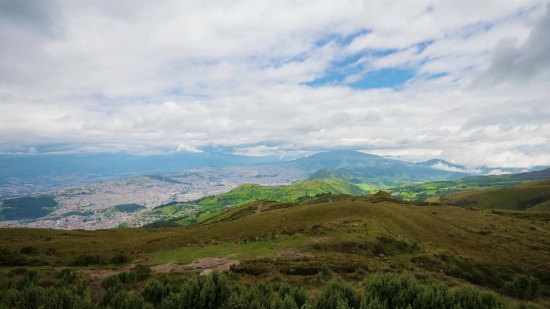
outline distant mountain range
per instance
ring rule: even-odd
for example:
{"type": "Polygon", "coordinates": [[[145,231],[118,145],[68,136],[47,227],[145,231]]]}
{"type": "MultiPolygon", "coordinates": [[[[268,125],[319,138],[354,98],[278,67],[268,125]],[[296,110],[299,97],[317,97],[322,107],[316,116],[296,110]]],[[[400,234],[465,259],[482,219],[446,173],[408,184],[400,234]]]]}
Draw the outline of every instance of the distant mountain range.
{"type": "MultiPolygon", "coordinates": [[[[475,175],[486,175],[497,169],[491,169],[485,167],[473,169],[458,165],[439,159],[433,159],[425,162],[415,163],[400,161],[355,151],[330,151],[312,155],[308,157],[287,162],[283,164],[296,168],[313,171],[315,173],[308,179],[323,179],[332,176],[344,179],[355,184],[368,184],[373,185],[380,189],[397,186],[410,182],[431,181],[445,181],[475,175]]],[[[518,173],[524,171],[521,169],[498,169],[499,173],[518,173]]],[[[541,170],[547,167],[538,166],[525,171],[541,170]]]]}
{"type": "MultiPolygon", "coordinates": [[[[523,172],[523,169],[490,168],[486,167],[471,169],[439,159],[433,159],[425,162],[415,163],[395,160],[351,150],[333,150],[294,160],[281,162],[277,157],[251,157],[211,152],[195,153],[179,153],[168,155],[142,156],[123,154],[62,154],[56,155],[38,154],[16,155],[0,155],[0,196],[5,195],[7,191],[18,192],[17,188],[28,187],[24,194],[42,192],[61,187],[80,186],[102,181],[125,178],[139,175],[168,174],[208,166],[222,167],[227,166],[243,166],[257,165],[260,174],[264,165],[281,167],[281,174],[292,169],[312,174],[321,169],[330,169],[340,177],[355,184],[368,184],[377,188],[394,187],[408,182],[449,180],[471,175],[514,173],[523,172]]],[[[547,167],[537,166],[526,171],[542,170],[547,167]]]]}

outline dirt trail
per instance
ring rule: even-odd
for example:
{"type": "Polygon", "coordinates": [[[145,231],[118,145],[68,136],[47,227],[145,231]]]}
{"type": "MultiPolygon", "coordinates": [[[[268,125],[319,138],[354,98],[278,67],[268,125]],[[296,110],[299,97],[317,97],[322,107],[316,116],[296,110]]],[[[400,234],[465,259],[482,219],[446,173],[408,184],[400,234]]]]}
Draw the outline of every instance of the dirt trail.
{"type": "MultiPolygon", "coordinates": [[[[187,264],[175,264],[173,260],[170,263],[162,265],[158,265],[150,267],[153,271],[162,272],[168,272],[172,271],[179,272],[201,272],[201,274],[207,274],[215,270],[224,271],[229,270],[232,265],[238,265],[241,261],[227,258],[207,257],[208,258],[203,258],[187,264]]],[[[80,272],[87,274],[96,280],[99,279],[103,279],[109,276],[133,269],[137,264],[129,264],[116,269],[88,269],[80,270],[80,272]]],[[[93,281],[89,283],[93,291],[95,287],[97,289],[96,282],[102,292],[103,288],[99,285],[99,281],[93,281]]]]}
{"type": "Polygon", "coordinates": [[[115,269],[84,269],[79,272],[81,272],[87,274],[88,274],[93,278],[95,278],[102,279],[112,275],[117,274],[121,272],[128,271],[135,267],[137,265],[133,264],[129,264],[115,269]]]}
{"type": "Polygon", "coordinates": [[[260,213],[261,211],[261,209],[263,205],[261,203],[258,207],[257,211],[256,212],[256,213],[260,213]]]}
{"type": "Polygon", "coordinates": [[[181,265],[179,264],[174,264],[174,261],[164,265],[152,266],[151,269],[158,272],[168,272],[172,271],[179,272],[197,272],[201,271],[202,274],[207,274],[214,270],[224,271],[230,269],[231,265],[238,265],[240,261],[227,258],[207,257],[209,258],[203,258],[193,262],[186,264],[181,265]]]}
{"type": "Polygon", "coordinates": [[[268,257],[275,258],[288,258],[290,259],[308,257],[314,257],[314,255],[308,252],[303,252],[296,249],[284,249],[286,250],[282,250],[275,252],[277,253],[269,254],[268,257]]]}
{"type": "Polygon", "coordinates": [[[105,293],[105,291],[101,286],[100,281],[90,281],[89,285],[91,289],[91,301],[97,305],[105,293]]]}

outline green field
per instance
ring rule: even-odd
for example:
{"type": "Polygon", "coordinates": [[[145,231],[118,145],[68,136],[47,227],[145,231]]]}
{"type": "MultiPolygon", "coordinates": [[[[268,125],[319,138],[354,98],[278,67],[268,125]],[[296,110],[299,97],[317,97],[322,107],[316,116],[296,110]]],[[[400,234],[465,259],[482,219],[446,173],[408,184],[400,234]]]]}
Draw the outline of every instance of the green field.
{"type": "Polygon", "coordinates": [[[417,183],[411,183],[392,188],[388,190],[398,199],[407,200],[422,200],[433,197],[460,192],[492,188],[492,189],[508,187],[537,180],[550,178],[550,170],[547,169],[542,171],[523,173],[502,175],[478,176],[465,177],[451,181],[441,181],[417,183]]]}
{"type": "Polygon", "coordinates": [[[549,210],[550,196],[550,180],[533,181],[509,187],[497,189],[486,189],[464,192],[450,194],[442,196],[440,200],[442,203],[456,206],[495,209],[526,210],[549,210]]]}

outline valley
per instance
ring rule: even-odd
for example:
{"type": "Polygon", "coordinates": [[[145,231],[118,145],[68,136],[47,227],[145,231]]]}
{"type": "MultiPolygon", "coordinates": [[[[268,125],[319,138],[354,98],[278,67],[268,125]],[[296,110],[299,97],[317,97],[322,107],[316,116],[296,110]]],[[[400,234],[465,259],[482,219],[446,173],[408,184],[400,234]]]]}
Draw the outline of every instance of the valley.
{"type": "MultiPolygon", "coordinates": [[[[51,211],[46,215],[39,218],[33,217],[31,213],[22,212],[23,215],[14,220],[8,220],[0,221],[0,226],[9,227],[24,227],[72,229],[90,229],[113,228],[124,222],[128,224],[140,226],[150,221],[134,221],[145,211],[170,202],[186,202],[196,200],[205,196],[218,194],[226,192],[244,183],[257,183],[269,186],[273,186],[289,184],[307,176],[305,172],[295,169],[286,169],[282,171],[280,167],[276,165],[263,166],[209,167],[181,172],[175,174],[142,176],[120,180],[109,181],[83,187],[55,190],[39,196],[46,196],[54,199],[57,203],[55,210],[51,211]],[[146,208],[133,212],[118,212],[113,207],[124,204],[137,204],[146,208]]],[[[0,208],[0,220],[3,213],[0,208]]]]}

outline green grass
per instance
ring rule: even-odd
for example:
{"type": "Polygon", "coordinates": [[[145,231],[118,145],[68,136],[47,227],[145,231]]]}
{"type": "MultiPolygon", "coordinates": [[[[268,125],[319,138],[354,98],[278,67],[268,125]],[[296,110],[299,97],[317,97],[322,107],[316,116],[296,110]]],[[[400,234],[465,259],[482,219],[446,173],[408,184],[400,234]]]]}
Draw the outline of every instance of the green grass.
{"type": "MultiPolygon", "coordinates": [[[[146,255],[154,258],[146,264],[186,263],[205,257],[225,257],[242,260],[239,270],[246,274],[259,272],[249,280],[257,280],[263,276],[288,275],[300,280],[302,275],[291,275],[292,270],[309,269],[318,270],[324,263],[344,278],[359,270],[369,273],[394,271],[407,273],[452,283],[468,282],[497,290],[517,274],[535,275],[543,282],[550,280],[548,257],[550,250],[550,217],[545,212],[504,210],[500,211],[475,210],[451,206],[429,206],[392,200],[387,194],[379,193],[371,196],[332,195],[291,203],[280,203],[273,201],[259,201],[230,210],[201,224],[187,228],[141,229],[131,228],[93,231],[66,231],[43,229],[0,229],[0,247],[9,250],[17,262],[24,261],[29,265],[44,262],[55,267],[70,265],[74,259],[82,255],[102,257],[104,265],[121,251],[136,262],[146,255]],[[294,249],[312,254],[309,258],[274,258],[272,254],[284,249],[294,249]],[[18,253],[23,247],[33,247],[35,252],[31,257],[18,253]],[[256,212],[259,202],[263,205],[260,212],[256,212]],[[383,253],[387,260],[380,258],[383,253]]],[[[550,296],[550,287],[546,282],[543,292],[550,296]]],[[[0,261],[9,255],[0,250],[0,261]]]]}
{"type": "Polygon", "coordinates": [[[276,239],[265,239],[261,241],[256,241],[235,243],[211,244],[207,246],[199,246],[185,247],[164,251],[160,251],[152,253],[153,261],[146,263],[148,265],[159,265],[166,264],[171,262],[179,264],[186,264],[201,258],[210,257],[225,257],[233,259],[243,259],[245,260],[264,257],[275,252],[292,247],[299,246],[308,238],[300,234],[294,236],[281,236],[276,239]]]}
{"type": "Polygon", "coordinates": [[[238,207],[257,200],[272,200],[282,202],[291,202],[307,196],[314,196],[327,193],[338,194],[363,195],[365,193],[361,188],[342,179],[336,179],[310,180],[306,180],[300,181],[289,186],[269,187],[251,184],[245,184],[238,187],[229,192],[212,197],[208,197],[200,200],[198,204],[204,206],[233,206],[238,207]]]}
{"type": "Polygon", "coordinates": [[[545,171],[502,175],[476,176],[466,177],[451,181],[437,181],[418,183],[410,183],[388,189],[392,194],[402,200],[423,200],[428,198],[461,192],[478,190],[503,188],[546,178],[550,178],[550,171],[544,170],[545,171]]]}
{"type": "Polygon", "coordinates": [[[534,181],[510,187],[497,189],[488,189],[465,192],[456,193],[443,196],[440,199],[442,203],[460,206],[469,206],[479,208],[499,209],[522,210],[530,209],[532,207],[536,207],[532,210],[548,210],[548,206],[550,201],[550,180],[542,180],[540,181],[534,181]]]}
{"type": "Polygon", "coordinates": [[[238,207],[248,204],[255,201],[266,200],[271,200],[281,202],[291,202],[316,196],[328,194],[339,194],[364,195],[365,191],[359,187],[342,179],[334,178],[336,179],[310,180],[303,180],[288,186],[271,187],[252,184],[244,184],[226,193],[214,196],[206,197],[197,201],[192,202],[188,205],[172,204],[160,207],[144,214],[144,216],[156,215],[165,217],[160,220],[174,222],[182,226],[188,226],[197,224],[203,222],[223,213],[226,209],[238,207]],[[191,215],[187,214],[186,210],[198,208],[198,211],[191,215]]]}

